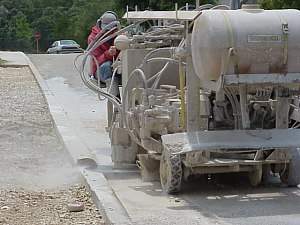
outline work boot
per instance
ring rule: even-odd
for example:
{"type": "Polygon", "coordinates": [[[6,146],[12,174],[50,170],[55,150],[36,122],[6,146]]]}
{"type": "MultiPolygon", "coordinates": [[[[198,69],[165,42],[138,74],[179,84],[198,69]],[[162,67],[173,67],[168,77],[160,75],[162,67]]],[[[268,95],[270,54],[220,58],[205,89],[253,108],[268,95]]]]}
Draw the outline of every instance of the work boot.
{"type": "Polygon", "coordinates": [[[120,96],[119,90],[119,86],[118,82],[114,79],[115,80],[110,79],[105,81],[107,87],[107,91],[111,94],[115,96],[120,96]]]}
{"type": "Polygon", "coordinates": [[[91,76],[90,77],[90,81],[95,85],[100,87],[101,88],[105,88],[106,87],[106,83],[105,83],[100,80],[100,81],[93,75],[91,76]]]}

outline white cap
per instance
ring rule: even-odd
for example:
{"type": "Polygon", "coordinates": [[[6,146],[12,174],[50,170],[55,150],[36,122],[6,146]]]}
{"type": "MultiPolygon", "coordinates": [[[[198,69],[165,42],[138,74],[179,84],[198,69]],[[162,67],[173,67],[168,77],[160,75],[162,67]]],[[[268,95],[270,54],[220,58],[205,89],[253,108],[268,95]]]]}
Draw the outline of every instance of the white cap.
{"type": "MultiPolygon", "coordinates": [[[[101,29],[105,28],[106,26],[112,22],[117,20],[117,17],[115,13],[113,12],[106,12],[101,16],[100,21],[101,19],[101,29]]],[[[107,27],[107,29],[109,29],[113,28],[113,26],[111,27],[107,27]]]]}
{"type": "Polygon", "coordinates": [[[130,46],[130,40],[127,36],[123,35],[120,35],[116,37],[114,41],[114,46],[119,50],[127,50],[130,46]]]}

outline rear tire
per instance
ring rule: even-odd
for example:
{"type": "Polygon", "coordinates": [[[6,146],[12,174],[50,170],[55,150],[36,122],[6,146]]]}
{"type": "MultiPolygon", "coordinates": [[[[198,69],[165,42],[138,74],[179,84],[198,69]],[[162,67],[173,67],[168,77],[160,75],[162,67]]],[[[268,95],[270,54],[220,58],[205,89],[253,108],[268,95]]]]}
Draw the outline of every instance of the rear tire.
{"type": "Polygon", "coordinates": [[[298,148],[294,148],[296,149],[292,149],[291,152],[292,157],[289,164],[287,164],[285,169],[280,173],[280,177],[281,181],[289,186],[297,186],[300,182],[300,149],[298,148]]]}
{"type": "Polygon", "coordinates": [[[257,167],[252,171],[249,171],[249,180],[250,184],[252,187],[256,187],[261,183],[262,177],[262,167],[261,165],[257,167]]]}
{"type": "Polygon", "coordinates": [[[262,175],[261,182],[263,185],[267,185],[269,182],[271,174],[271,168],[270,164],[266,164],[262,165],[262,175]]]}

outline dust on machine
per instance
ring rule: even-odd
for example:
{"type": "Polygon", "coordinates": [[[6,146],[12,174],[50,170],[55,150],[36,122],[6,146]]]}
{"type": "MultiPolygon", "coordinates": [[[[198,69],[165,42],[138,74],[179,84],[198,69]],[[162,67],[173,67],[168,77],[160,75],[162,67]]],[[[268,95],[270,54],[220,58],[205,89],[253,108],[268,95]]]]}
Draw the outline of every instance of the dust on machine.
{"type": "Polygon", "coordinates": [[[111,141],[112,161],[116,164],[136,163],[141,170],[142,179],[147,181],[160,180],[163,190],[170,194],[179,192],[184,181],[194,174],[209,174],[246,172],[250,185],[255,187],[261,183],[268,183],[270,173],[278,174],[282,183],[288,186],[294,186],[300,183],[300,129],[300,91],[299,87],[300,81],[300,12],[294,9],[282,10],[265,10],[254,4],[240,4],[247,1],[232,0],[230,5],[200,5],[197,0],[195,6],[187,5],[180,8],[176,3],[174,11],[127,11],[123,17],[130,24],[124,28],[116,18],[110,23],[110,31],[104,31],[90,44],[85,52],[80,72],[83,81],[87,86],[98,94],[100,99],[108,98],[108,128],[111,141]],[[103,88],[99,83],[91,82],[89,75],[85,69],[97,61],[92,53],[111,40],[114,46],[119,52],[112,57],[110,84],[121,74],[122,83],[112,87],[103,88]]]}

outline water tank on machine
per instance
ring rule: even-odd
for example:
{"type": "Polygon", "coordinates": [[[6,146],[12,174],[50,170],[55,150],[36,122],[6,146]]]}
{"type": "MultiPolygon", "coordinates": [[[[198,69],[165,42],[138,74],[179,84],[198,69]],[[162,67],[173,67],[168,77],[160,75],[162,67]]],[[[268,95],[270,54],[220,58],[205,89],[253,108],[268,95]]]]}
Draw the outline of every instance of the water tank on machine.
{"type": "Polygon", "coordinates": [[[249,6],[238,10],[205,10],[195,21],[192,34],[192,56],[194,68],[197,75],[201,81],[202,86],[208,85],[213,90],[218,88],[217,81],[224,74],[257,74],[280,73],[291,73],[300,72],[300,28],[299,24],[300,18],[300,11],[291,9],[285,10],[263,10],[256,7],[249,6]]]}

